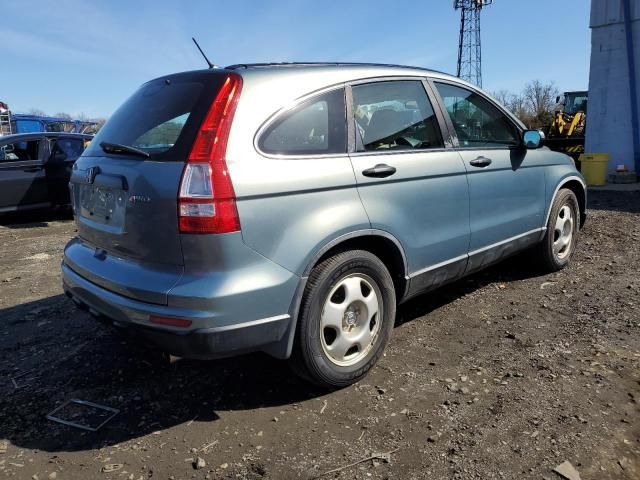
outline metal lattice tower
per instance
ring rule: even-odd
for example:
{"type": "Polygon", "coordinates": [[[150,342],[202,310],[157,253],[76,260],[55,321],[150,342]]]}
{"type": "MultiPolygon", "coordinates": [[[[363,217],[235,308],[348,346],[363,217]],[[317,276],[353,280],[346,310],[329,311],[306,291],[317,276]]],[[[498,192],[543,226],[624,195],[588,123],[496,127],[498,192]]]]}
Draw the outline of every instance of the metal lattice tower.
{"type": "Polygon", "coordinates": [[[480,87],[482,86],[482,67],[480,15],[483,7],[491,4],[493,0],[454,0],[454,8],[461,11],[461,20],[459,42],[459,48],[457,68],[457,76],[467,81],[480,87]]]}

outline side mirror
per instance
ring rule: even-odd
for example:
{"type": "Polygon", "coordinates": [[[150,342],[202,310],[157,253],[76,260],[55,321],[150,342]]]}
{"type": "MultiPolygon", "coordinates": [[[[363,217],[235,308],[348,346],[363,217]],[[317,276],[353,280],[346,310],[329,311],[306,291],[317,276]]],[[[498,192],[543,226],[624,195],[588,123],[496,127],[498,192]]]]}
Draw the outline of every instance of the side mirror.
{"type": "Polygon", "coordinates": [[[528,149],[537,149],[541,147],[543,143],[543,139],[540,131],[536,130],[526,130],[523,135],[523,145],[528,149]]]}

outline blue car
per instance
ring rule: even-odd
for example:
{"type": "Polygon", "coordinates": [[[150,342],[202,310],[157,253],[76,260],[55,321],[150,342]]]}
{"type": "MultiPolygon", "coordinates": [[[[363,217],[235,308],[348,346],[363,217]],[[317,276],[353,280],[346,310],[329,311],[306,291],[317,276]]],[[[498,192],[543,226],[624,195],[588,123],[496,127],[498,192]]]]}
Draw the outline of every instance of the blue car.
{"type": "Polygon", "coordinates": [[[71,182],[73,207],[79,233],[66,247],[62,267],[65,292],[78,306],[123,328],[135,330],[140,337],[179,357],[214,358],[258,351],[288,360],[297,373],[321,386],[340,387],[358,381],[373,367],[391,338],[397,304],[528,249],[548,272],[564,268],[573,256],[586,208],[586,184],[570,158],[544,147],[540,132],[530,130],[488,94],[454,77],[426,69],[374,64],[243,64],[165,76],[144,84],[116,111],[73,167],[71,182]]]}

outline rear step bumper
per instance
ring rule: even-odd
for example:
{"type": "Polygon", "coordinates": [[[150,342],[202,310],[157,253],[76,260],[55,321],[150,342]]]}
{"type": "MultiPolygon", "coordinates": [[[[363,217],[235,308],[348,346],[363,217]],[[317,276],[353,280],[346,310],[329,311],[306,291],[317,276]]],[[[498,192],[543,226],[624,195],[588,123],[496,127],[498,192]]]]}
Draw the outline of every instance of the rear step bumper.
{"type": "Polygon", "coordinates": [[[209,359],[226,357],[254,351],[264,351],[278,357],[282,357],[280,352],[285,351],[292,323],[288,314],[222,326],[190,329],[154,326],[149,320],[149,315],[155,315],[191,319],[195,325],[216,320],[209,312],[205,312],[145,303],[122,296],[107,290],[85,279],[63,264],[63,286],[65,293],[79,308],[89,311],[92,315],[109,320],[116,326],[129,330],[144,340],[175,356],[196,359],[209,359]]]}

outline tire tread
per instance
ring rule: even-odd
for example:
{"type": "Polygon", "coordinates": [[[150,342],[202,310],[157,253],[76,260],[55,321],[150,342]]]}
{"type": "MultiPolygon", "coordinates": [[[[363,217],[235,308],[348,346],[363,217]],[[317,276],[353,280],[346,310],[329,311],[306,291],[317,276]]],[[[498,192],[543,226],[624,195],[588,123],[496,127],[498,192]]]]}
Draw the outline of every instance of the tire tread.
{"type": "Polygon", "coordinates": [[[386,322],[395,322],[395,292],[390,274],[380,259],[368,251],[362,250],[349,250],[337,254],[324,260],[313,268],[307,282],[301,304],[295,336],[293,352],[289,362],[293,371],[302,378],[321,387],[338,388],[347,386],[356,382],[364,376],[378,360],[383,352],[389,337],[391,328],[384,329],[379,333],[385,337],[364,364],[354,371],[338,376],[329,374],[321,368],[321,363],[311,357],[312,348],[308,344],[309,336],[308,332],[311,310],[323,283],[331,276],[342,275],[354,268],[354,263],[371,263],[383,278],[380,287],[382,294],[387,296],[383,299],[385,305],[391,301],[391,318],[387,318],[386,322]]]}

